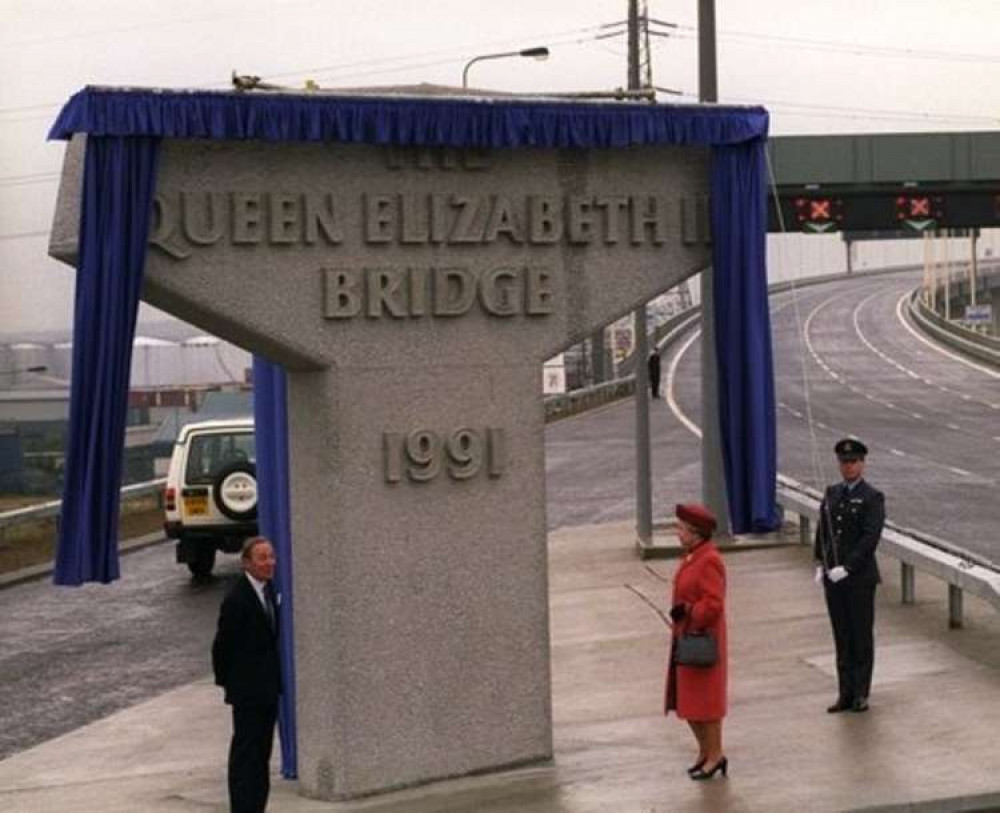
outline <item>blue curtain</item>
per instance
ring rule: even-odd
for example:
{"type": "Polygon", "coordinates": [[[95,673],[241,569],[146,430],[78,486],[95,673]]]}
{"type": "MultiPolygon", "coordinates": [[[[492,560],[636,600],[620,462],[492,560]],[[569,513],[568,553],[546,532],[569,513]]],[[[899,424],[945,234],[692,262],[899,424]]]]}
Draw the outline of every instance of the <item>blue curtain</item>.
{"type": "Polygon", "coordinates": [[[776,499],[777,450],[776,445],[774,381],[766,270],[766,187],[765,143],[758,139],[744,144],[716,147],[713,153],[712,206],[716,351],[719,380],[719,420],[731,523],[734,533],[761,532],[776,529],[780,521],[776,499]]]}
{"type": "Polygon", "coordinates": [[[277,555],[276,585],[280,598],[280,648],[283,688],[279,713],[282,775],[293,780],[297,775],[294,648],[294,627],[288,442],[287,399],[286,377],[283,368],[255,355],[253,371],[257,477],[258,481],[258,522],[261,533],[272,541],[277,555]]]}
{"type": "Polygon", "coordinates": [[[54,580],[56,584],[76,586],[89,581],[108,583],[118,578],[118,506],[133,338],[141,289],[156,172],[159,139],[154,137],[90,137],[86,146],[76,287],[69,438],[54,580]]]}

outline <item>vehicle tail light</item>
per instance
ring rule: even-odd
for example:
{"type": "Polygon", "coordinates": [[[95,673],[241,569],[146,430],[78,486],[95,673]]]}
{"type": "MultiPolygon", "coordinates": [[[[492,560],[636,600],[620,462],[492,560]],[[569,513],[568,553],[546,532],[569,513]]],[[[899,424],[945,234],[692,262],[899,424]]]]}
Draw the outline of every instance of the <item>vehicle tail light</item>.
{"type": "Polygon", "coordinates": [[[176,489],[171,487],[165,490],[164,497],[165,509],[169,511],[173,511],[177,509],[176,498],[176,489]]]}

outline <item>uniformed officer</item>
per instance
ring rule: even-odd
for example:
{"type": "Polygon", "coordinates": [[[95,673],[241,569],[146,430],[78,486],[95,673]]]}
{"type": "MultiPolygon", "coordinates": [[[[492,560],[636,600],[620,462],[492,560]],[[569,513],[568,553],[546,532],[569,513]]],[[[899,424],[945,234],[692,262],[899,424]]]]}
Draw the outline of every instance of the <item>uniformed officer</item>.
{"type": "Polygon", "coordinates": [[[881,580],[874,552],[881,536],[885,516],[884,495],[863,479],[867,446],[856,438],[845,438],[836,443],[835,449],[843,482],[828,487],[821,505],[814,546],[817,582],[822,582],[835,642],[839,693],[836,702],[827,709],[830,714],[844,711],[867,712],[874,657],[873,633],[875,587],[881,580]]]}

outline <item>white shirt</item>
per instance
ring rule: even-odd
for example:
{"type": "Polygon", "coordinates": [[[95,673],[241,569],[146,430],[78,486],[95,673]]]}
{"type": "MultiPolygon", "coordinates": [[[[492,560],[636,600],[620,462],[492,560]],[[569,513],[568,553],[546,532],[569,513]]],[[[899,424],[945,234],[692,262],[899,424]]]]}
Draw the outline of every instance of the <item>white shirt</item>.
{"type": "Polygon", "coordinates": [[[264,593],[265,582],[258,580],[248,572],[244,572],[253,587],[266,614],[270,615],[271,610],[268,605],[266,597],[264,593]]]}

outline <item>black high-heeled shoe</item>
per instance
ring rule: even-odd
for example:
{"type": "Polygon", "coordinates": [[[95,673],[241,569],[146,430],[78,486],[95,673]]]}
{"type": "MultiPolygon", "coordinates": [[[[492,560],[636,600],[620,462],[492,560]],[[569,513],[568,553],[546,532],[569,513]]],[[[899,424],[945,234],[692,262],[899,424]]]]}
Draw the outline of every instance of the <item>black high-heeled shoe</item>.
{"type": "Polygon", "coordinates": [[[689,776],[694,774],[696,772],[700,771],[706,762],[706,758],[701,758],[693,765],[686,769],[689,776]]]}
{"type": "Polygon", "coordinates": [[[690,778],[696,781],[712,779],[716,773],[721,771],[722,777],[727,777],[728,773],[728,761],[727,757],[723,756],[710,771],[705,771],[702,767],[690,774],[690,778]]]}

